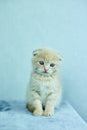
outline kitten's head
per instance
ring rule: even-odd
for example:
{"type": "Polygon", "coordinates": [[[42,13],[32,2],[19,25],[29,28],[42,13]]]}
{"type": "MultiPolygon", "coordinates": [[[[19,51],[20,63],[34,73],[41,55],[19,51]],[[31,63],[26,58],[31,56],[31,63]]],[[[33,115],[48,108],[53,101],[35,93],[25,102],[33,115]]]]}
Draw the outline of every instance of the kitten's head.
{"type": "Polygon", "coordinates": [[[58,69],[60,65],[62,59],[60,55],[55,51],[51,49],[43,48],[42,49],[38,49],[34,51],[33,52],[33,57],[32,61],[33,63],[33,67],[34,71],[45,76],[47,76],[51,75],[56,72],[57,72],[58,69]]]}

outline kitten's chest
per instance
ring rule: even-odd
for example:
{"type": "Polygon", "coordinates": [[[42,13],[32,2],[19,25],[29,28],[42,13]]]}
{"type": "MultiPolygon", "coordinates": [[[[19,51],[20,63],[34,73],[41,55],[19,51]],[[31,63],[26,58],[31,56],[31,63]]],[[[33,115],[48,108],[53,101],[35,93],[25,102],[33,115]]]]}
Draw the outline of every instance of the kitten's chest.
{"type": "Polygon", "coordinates": [[[51,77],[41,77],[37,78],[39,77],[34,77],[33,82],[34,85],[37,91],[39,91],[41,97],[43,98],[47,96],[48,96],[48,94],[54,91],[55,91],[55,89],[57,85],[57,78],[53,77],[55,78],[51,77]]]}
{"type": "Polygon", "coordinates": [[[39,90],[41,99],[43,104],[46,102],[47,97],[51,90],[49,83],[43,83],[39,85],[39,90]]]}
{"type": "Polygon", "coordinates": [[[49,89],[50,83],[46,82],[45,83],[43,82],[39,84],[39,88],[41,95],[46,94],[47,94],[50,89],[50,87],[49,89]]]}
{"type": "Polygon", "coordinates": [[[53,87],[55,85],[54,81],[49,81],[51,82],[47,81],[43,82],[45,81],[41,82],[40,82],[38,87],[39,87],[40,94],[42,98],[46,97],[48,94],[54,90],[53,87]]]}

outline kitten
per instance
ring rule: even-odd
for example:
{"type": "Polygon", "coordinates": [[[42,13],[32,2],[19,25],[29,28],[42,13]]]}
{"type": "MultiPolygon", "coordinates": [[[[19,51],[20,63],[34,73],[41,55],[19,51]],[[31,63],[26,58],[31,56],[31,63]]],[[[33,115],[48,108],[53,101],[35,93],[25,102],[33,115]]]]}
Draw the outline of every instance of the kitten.
{"type": "Polygon", "coordinates": [[[51,49],[41,48],[43,49],[40,49],[33,51],[33,59],[32,57],[33,68],[30,79],[29,85],[27,91],[27,102],[26,106],[34,115],[39,116],[43,115],[46,116],[50,116],[54,114],[54,109],[58,104],[58,107],[61,101],[62,94],[62,90],[60,82],[58,73],[58,69],[60,65],[61,61],[61,56],[55,51],[51,49]]]}

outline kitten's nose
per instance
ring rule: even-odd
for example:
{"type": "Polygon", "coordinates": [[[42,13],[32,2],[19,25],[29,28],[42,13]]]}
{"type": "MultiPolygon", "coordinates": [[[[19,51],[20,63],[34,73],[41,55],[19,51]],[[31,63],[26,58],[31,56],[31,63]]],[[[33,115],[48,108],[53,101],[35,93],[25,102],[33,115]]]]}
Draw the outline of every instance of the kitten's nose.
{"type": "Polygon", "coordinates": [[[44,71],[47,72],[48,72],[49,69],[48,68],[44,68],[44,71]]]}

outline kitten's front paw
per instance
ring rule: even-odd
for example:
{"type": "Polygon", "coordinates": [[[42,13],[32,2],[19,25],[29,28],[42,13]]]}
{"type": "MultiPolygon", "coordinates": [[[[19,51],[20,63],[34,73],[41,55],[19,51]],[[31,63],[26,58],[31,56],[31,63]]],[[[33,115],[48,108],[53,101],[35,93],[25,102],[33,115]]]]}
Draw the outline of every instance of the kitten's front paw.
{"type": "Polygon", "coordinates": [[[43,114],[45,116],[50,116],[54,115],[54,111],[52,110],[45,110],[43,114]]]}
{"type": "Polygon", "coordinates": [[[36,110],[32,113],[36,116],[41,116],[43,114],[43,110],[36,110]]]}

